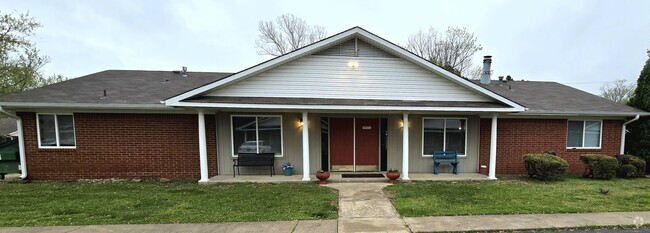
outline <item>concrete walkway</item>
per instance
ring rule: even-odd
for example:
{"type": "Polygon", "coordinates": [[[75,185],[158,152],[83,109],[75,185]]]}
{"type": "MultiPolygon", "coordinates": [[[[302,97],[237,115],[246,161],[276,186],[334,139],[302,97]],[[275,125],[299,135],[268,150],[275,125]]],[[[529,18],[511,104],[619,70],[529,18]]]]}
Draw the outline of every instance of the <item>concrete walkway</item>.
{"type": "Polygon", "coordinates": [[[287,233],[307,233],[311,232],[320,233],[326,233],[337,232],[337,220],[311,220],[309,221],[285,221],[263,222],[235,222],[223,223],[201,224],[147,224],[125,225],[104,225],[82,226],[45,227],[7,228],[0,228],[0,233],[100,233],[116,232],[123,233],[129,232],[148,233],[176,232],[181,233],[191,232],[200,233],[224,232],[235,233],[258,233],[262,232],[287,233]]]}
{"type": "Polygon", "coordinates": [[[389,200],[384,194],[382,189],[390,184],[385,183],[333,183],[326,186],[339,190],[339,209],[338,232],[410,232],[404,221],[399,215],[389,200]]]}
{"type": "Polygon", "coordinates": [[[519,230],[559,228],[573,228],[589,226],[605,226],[636,225],[650,224],[650,212],[612,212],[608,213],[589,213],[567,214],[536,214],[514,215],[492,215],[470,216],[452,216],[430,217],[403,218],[413,232],[466,231],[487,231],[510,230],[519,230]]]}

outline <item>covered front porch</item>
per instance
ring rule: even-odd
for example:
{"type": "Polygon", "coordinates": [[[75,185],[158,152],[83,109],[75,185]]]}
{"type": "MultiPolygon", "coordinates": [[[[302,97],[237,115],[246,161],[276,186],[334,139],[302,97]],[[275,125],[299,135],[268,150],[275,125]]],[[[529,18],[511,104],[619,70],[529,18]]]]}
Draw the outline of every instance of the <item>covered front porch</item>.
{"type": "Polygon", "coordinates": [[[496,147],[496,120],[499,114],[515,113],[525,111],[524,107],[481,86],[490,83],[491,56],[485,56],[481,84],[460,77],[366,30],[356,27],[307,46],[165,100],[166,106],[199,112],[199,129],[201,182],[209,182],[208,160],[204,114],[217,114],[217,171],[209,172],[231,176],[233,160],[242,152],[271,153],[275,155],[274,169],[279,172],[284,162],[295,164],[294,174],[300,174],[303,181],[312,180],[311,174],[318,170],[346,171],[350,172],[400,170],[403,180],[410,180],[412,173],[433,173],[433,162],[430,155],[434,150],[457,151],[460,158],[459,173],[477,173],[481,165],[489,166],[489,179],[495,179],[496,147]],[[481,118],[492,118],[491,133],[489,152],[481,155],[483,164],[479,164],[479,148],[488,150],[488,145],[480,146],[481,118]],[[322,119],[330,119],[326,124],[322,119]]]}
{"type": "MultiPolygon", "coordinates": [[[[271,176],[267,175],[240,175],[235,177],[226,175],[219,175],[211,177],[206,183],[245,183],[249,182],[254,183],[273,183],[296,182],[303,182],[301,173],[300,175],[294,175],[290,176],[278,175],[271,176]]],[[[460,173],[456,175],[449,173],[443,173],[436,175],[429,173],[410,173],[410,181],[473,181],[488,180],[488,176],[476,173],[460,173]]],[[[327,182],[388,182],[388,178],[385,177],[381,178],[343,178],[342,175],[346,172],[331,172],[331,175],[327,182]]],[[[318,180],[313,174],[309,176],[311,180],[318,180]]]]}
{"type": "Polygon", "coordinates": [[[213,111],[209,109],[199,109],[199,131],[201,182],[286,182],[315,180],[314,173],[319,170],[332,171],[331,181],[336,182],[365,181],[387,181],[387,178],[343,178],[340,174],[373,172],[382,174],[389,169],[396,169],[400,171],[402,180],[474,180],[495,179],[495,169],[489,169],[488,176],[478,174],[480,166],[489,161],[489,168],[495,167],[496,125],[497,114],[458,113],[440,112],[395,113],[386,114],[363,112],[354,113],[286,112],[258,111],[244,112],[231,110],[213,111]],[[237,171],[232,165],[240,152],[275,153],[274,174],[271,178],[269,168],[241,167],[241,175],[232,176],[237,171]],[[430,151],[435,150],[459,150],[459,175],[452,174],[450,166],[441,165],[438,176],[433,174],[433,162],[430,151]],[[207,146],[205,135],[205,114],[215,114],[217,133],[216,172],[212,171],[214,164],[208,164],[207,146]],[[480,144],[481,118],[492,118],[490,158],[483,163],[479,161],[480,144]],[[282,165],[288,162],[294,164],[293,176],[282,176],[282,165]],[[214,173],[219,174],[213,177],[207,176],[214,173]]]}

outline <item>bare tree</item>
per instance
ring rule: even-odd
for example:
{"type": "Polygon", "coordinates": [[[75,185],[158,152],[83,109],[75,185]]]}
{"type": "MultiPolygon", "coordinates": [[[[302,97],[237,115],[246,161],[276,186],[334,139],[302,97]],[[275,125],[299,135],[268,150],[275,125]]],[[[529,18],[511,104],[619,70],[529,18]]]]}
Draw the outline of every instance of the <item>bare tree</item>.
{"type": "Polygon", "coordinates": [[[259,50],[256,52],[260,55],[268,55],[279,56],[313,43],[326,37],[327,33],[324,27],[316,25],[312,26],[308,26],[304,20],[293,15],[293,14],[288,13],[280,16],[274,21],[260,21],[258,29],[260,33],[259,37],[256,41],[256,46],[259,50]]]}
{"type": "Polygon", "coordinates": [[[483,49],[481,45],[477,43],[477,39],[473,33],[468,32],[466,28],[452,27],[448,27],[444,33],[440,33],[431,26],[428,31],[419,31],[411,35],[408,39],[406,49],[446,69],[451,72],[464,77],[473,78],[478,78],[480,67],[472,65],[472,58],[476,52],[483,49]]]}
{"type": "Polygon", "coordinates": [[[633,94],[636,88],[636,84],[633,82],[628,83],[626,79],[620,79],[612,82],[605,83],[600,89],[601,93],[600,95],[603,97],[619,103],[626,104],[630,98],[633,94]]]}

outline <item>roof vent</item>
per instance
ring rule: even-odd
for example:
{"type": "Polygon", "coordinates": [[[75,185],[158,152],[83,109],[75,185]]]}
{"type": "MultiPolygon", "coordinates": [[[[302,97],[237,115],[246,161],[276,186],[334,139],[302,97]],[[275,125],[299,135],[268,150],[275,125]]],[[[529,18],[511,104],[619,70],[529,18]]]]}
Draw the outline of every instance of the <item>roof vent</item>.
{"type": "Polygon", "coordinates": [[[483,61],[483,67],[481,75],[480,83],[483,84],[490,84],[490,77],[492,72],[491,70],[492,56],[488,55],[485,55],[483,61]]]}
{"type": "Polygon", "coordinates": [[[107,93],[107,92],[104,88],[103,92],[103,96],[102,96],[98,99],[103,100],[104,100],[108,98],[107,93]]]}
{"type": "Polygon", "coordinates": [[[181,76],[185,78],[188,76],[187,73],[187,68],[186,66],[182,66],[181,72],[181,76]]]}

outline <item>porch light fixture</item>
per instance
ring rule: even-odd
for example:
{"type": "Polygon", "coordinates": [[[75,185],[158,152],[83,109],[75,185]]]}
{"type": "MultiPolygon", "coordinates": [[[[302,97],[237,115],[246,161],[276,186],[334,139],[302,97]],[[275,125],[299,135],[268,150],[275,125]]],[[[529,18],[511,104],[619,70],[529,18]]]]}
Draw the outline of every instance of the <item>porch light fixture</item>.
{"type": "Polygon", "coordinates": [[[302,126],[304,125],[302,119],[299,118],[298,121],[299,119],[299,125],[302,126]]]}
{"type": "Polygon", "coordinates": [[[348,67],[353,68],[353,69],[358,67],[358,61],[354,60],[348,62],[348,67]]]}

